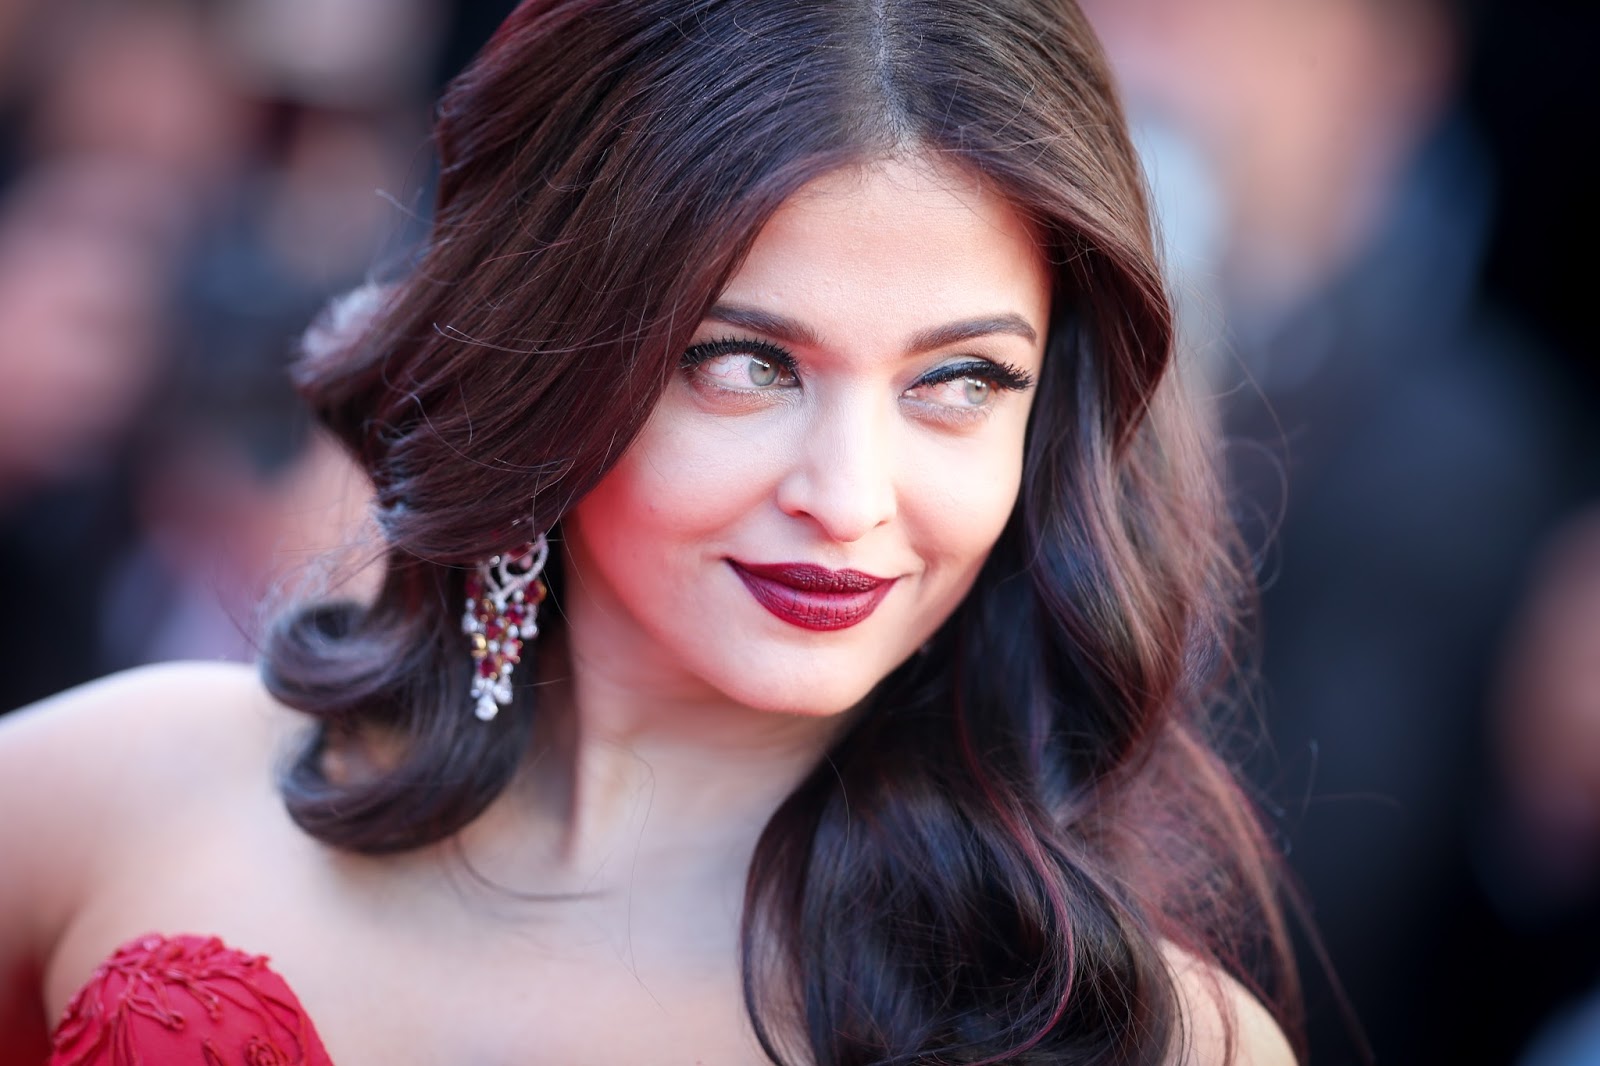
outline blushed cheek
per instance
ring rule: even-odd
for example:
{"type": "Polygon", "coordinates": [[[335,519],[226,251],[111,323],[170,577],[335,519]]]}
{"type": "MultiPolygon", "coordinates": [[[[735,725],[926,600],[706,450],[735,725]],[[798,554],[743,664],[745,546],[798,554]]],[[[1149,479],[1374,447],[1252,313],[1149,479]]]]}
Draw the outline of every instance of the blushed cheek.
{"type": "Polygon", "coordinates": [[[969,501],[965,510],[957,513],[961,516],[961,527],[958,533],[970,558],[969,573],[974,577],[1004,529],[1014,507],[1016,498],[1016,482],[996,477],[984,487],[981,497],[969,501]]]}
{"type": "Polygon", "coordinates": [[[707,533],[725,528],[759,503],[762,493],[771,490],[773,450],[771,440],[752,439],[752,434],[693,415],[669,410],[659,413],[593,493],[597,511],[603,510],[607,520],[635,525],[648,524],[649,530],[662,535],[707,533]]]}
{"type": "Polygon", "coordinates": [[[1022,461],[1020,444],[1007,440],[988,443],[983,447],[955,450],[931,458],[916,471],[917,485],[915,503],[906,509],[914,513],[932,552],[947,559],[963,572],[975,572],[1003,530],[1015,504],[1019,488],[1022,461]]]}

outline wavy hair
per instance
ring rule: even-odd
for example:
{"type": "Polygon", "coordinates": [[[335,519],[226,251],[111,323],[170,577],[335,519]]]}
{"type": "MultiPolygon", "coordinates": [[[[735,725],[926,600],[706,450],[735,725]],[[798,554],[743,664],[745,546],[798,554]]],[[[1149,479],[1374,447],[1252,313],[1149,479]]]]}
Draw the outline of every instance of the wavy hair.
{"type": "Polygon", "coordinates": [[[317,718],[319,729],[281,784],[289,811],[303,830],[337,847],[378,854],[446,839],[478,815],[518,772],[537,709],[526,662],[515,702],[488,725],[471,715],[458,619],[465,566],[552,527],[603,476],[642,427],[698,324],[772,212],[802,185],[837,168],[908,154],[967,169],[1034,223],[1055,274],[1054,307],[1017,506],[971,592],[921,655],[884,679],[850,729],[768,822],[749,870],[742,942],[746,1002],[764,1051],[775,1061],[841,1066],[925,1063],[1163,1063],[1182,1025],[1161,945],[1171,942],[1240,976],[1295,1033],[1297,992],[1277,897],[1278,864],[1234,775],[1216,752],[1209,711],[1232,671],[1235,619],[1248,594],[1217,487],[1215,447],[1171,370],[1172,328],[1140,172],[1103,56],[1071,0],[528,0],[443,96],[435,132],[441,167],[433,232],[416,266],[352,342],[309,347],[295,369],[299,389],[372,478],[388,571],[374,603],[314,603],[282,618],[264,648],[263,677],[278,699],[317,718]],[[342,739],[372,729],[402,737],[402,756],[382,773],[355,781],[330,779],[324,758],[342,739]]]}

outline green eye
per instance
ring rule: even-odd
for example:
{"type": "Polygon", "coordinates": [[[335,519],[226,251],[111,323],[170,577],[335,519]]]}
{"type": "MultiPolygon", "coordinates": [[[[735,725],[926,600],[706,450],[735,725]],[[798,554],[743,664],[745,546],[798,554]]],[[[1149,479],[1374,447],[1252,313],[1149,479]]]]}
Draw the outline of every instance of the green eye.
{"type": "Polygon", "coordinates": [[[759,356],[751,356],[747,365],[747,371],[750,382],[754,385],[761,387],[770,386],[777,381],[780,371],[775,362],[759,356]]]}
{"type": "Polygon", "coordinates": [[[973,406],[981,406],[988,401],[993,388],[989,382],[969,377],[963,379],[964,390],[963,395],[967,403],[973,406]]]}

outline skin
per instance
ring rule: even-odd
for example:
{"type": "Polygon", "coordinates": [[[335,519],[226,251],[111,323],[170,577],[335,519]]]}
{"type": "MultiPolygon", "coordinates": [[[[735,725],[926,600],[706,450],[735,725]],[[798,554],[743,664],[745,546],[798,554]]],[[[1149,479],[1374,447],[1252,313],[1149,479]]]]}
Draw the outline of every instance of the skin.
{"type": "Polygon", "coordinates": [[[567,523],[568,548],[580,591],[570,615],[575,646],[628,650],[632,685],[689,700],[813,716],[835,714],[857,703],[879,679],[915,651],[965,595],[1016,502],[1032,389],[982,388],[985,365],[1011,365],[1036,380],[1042,363],[1051,279],[1021,218],[965,176],[930,171],[920,164],[890,162],[867,173],[845,171],[822,178],[776,212],[693,342],[772,341],[788,349],[797,365],[793,375],[736,348],[676,377],[637,443],[567,523]],[[800,561],[898,579],[872,617],[848,630],[818,633],[783,622],[756,604],[725,559],[758,562],[800,561]],[[919,351],[917,336],[933,327],[970,322],[983,334],[919,351]],[[784,319],[811,336],[790,339],[737,322],[751,312],[784,319]],[[919,381],[942,367],[973,368],[974,376],[930,385],[919,381]],[[717,620],[720,639],[706,641],[701,626],[717,620]]]}
{"type": "MultiPolygon", "coordinates": [[[[52,1019],[114,945],[148,930],[208,932],[271,959],[297,993],[336,1062],[746,1063],[760,1061],[743,1016],[736,951],[744,875],[760,828],[867,691],[927,638],[965,593],[1015,500],[1031,392],[920,384],[930,370],[982,356],[1038,377],[1050,279],[1026,225],[1001,201],[962,174],[901,160],[827,176],[794,197],[764,230],[719,303],[780,315],[812,336],[792,348],[796,374],[776,389],[753,386],[749,359],[737,355],[686,369],[668,390],[644,434],[565,526],[568,625],[539,642],[545,692],[528,772],[452,842],[400,856],[363,859],[319,846],[289,824],[271,783],[275,756],[300,725],[241,668],[187,665],[144,670],[96,684],[0,722],[0,850],[14,865],[0,884],[0,988],[43,984],[41,997],[0,1000],[0,1032],[8,1009],[52,1019]],[[853,628],[818,634],[769,615],[728,570],[727,558],[850,566],[898,581],[874,615],[853,628]],[[911,339],[952,321],[1010,315],[1024,325],[913,353],[911,339]],[[582,893],[563,902],[513,900],[484,880],[525,893],[582,893]]],[[[705,322],[695,342],[728,337],[729,322],[705,322]]]]}
{"type": "MultiPolygon", "coordinates": [[[[811,336],[788,347],[798,372],[762,389],[751,384],[751,356],[735,351],[676,376],[639,440],[564,526],[572,591],[567,608],[580,724],[590,751],[649,752],[647,772],[625,754],[603,778],[635,781],[653,771],[659,811],[662,759],[681,761],[692,776],[720,777],[726,764],[758,751],[760,772],[784,791],[810,766],[845,712],[926,640],[965,594],[1014,505],[1032,390],[992,390],[982,404],[969,403],[964,382],[918,386],[930,370],[985,361],[1011,365],[1036,379],[1041,365],[1051,282],[1029,231],[1009,207],[965,176],[900,162],[825,176],[776,212],[717,305],[781,317],[811,336]],[[759,605],[727,563],[729,558],[752,562],[807,562],[898,579],[870,618],[847,630],[818,633],[781,621],[759,605]],[[1007,329],[918,352],[911,341],[932,327],[1010,315],[1032,338],[1007,329]]],[[[708,319],[692,340],[778,341],[777,335],[708,319]]],[[[614,806],[601,799],[600,823],[616,818],[614,806]]]]}

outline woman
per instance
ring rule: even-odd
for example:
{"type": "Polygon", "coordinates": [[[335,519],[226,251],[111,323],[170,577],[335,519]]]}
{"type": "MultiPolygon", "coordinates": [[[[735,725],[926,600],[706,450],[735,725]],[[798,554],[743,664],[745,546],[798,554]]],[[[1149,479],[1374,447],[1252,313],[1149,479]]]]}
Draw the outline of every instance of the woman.
{"type": "Polygon", "coordinates": [[[1099,50],[1069,2],[539,2],[519,8],[441,104],[438,213],[426,253],[350,343],[308,346],[299,385],[373,479],[388,568],[374,602],[314,604],[283,620],[255,672],[184,665],[113,678],[8,721],[0,738],[1,853],[0,946],[11,1033],[55,1031],[56,1062],[203,1060],[422,1063],[1136,1063],[1291,1062],[1282,1031],[1241,980],[1284,1012],[1293,999],[1269,855],[1247,805],[1205,740],[1203,709],[1224,672],[1237,586],[1204,446],[1169,369],[1171,331],[1137,168],[1099,50]]]}

